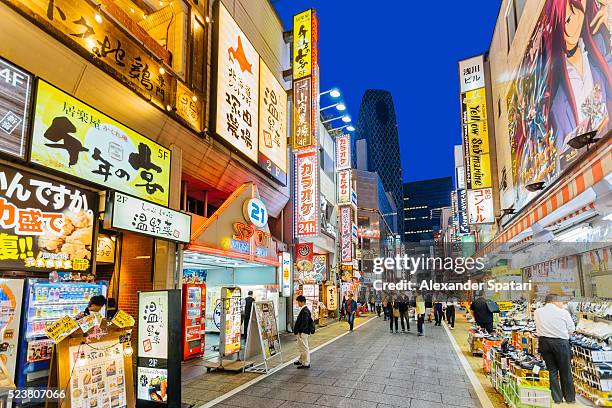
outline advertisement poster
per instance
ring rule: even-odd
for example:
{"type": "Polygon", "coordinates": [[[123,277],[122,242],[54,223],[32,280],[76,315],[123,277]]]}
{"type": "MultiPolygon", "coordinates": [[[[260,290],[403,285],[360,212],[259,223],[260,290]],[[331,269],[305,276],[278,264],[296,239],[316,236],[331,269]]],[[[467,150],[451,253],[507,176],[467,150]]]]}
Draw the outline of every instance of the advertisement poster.
{"type": "Polygon", "coordinates": [[[341,256],[341,263],[352,263],[352,211],[350,206],[341,206],[339,213],[340,242],[341,256]]]}
{"type": "Polygon", "coordinates": [[[313,256],[313,267],[312,280],[318,284],[322,283],[323,280],[327,279],[327,255],[323,254],[317,254],[313,256]]]}
{"type": "Polygon", "coordinates": [[[277,354],[281,351],[281,346],[274,309],[274,305],[272,301],[265,301],[261,302],[254,302],[257,321],[259,325],[259,330],[265,358],[265,360],[277,354]]]}
{"type": "Polygon", "coordinates": [[[34,79],[32,75],[6,60],[0,57],[0,151],[21,158],[25,158],[27,138],[29,133],[29,128],[32,105],[31,98],[34,79]]]}
{"type": "Polygon", "coordinates": [[[223,329],[221,339],[222,339],[223,355],[228,356],[236,353],[240,351],[241,343],[241,292],[240,288],[222,288],[222,300],[224,304],[222,319],[225,327],[223,329]]]}
{"type": "Polygon", "coordinates": [[[299,283],[314,283],[314,279],[312,275],[314,268],[314,255],[313,251],[314,251],[312,243],[299,243],[295,245],[296,255],[296,267],[298,279],[297,279],[299,283]]]}
{"type": "Polygon", "coordinates": [[[114,341],[103,341],[96,344],[96,348],[79,345],[69,347],[71,377],[70,384],[70,404],[72,408],[82,408],[105,407],[112,408],[127,407],[126,389],[124,369],[124,361],[123,344],[118,344],[114,341]],[[85,354],[85,363],[77,362],[80,357],[80,352],[85,354]]]}
{"type": "Polygon", "coordinates": [[[351,168],[351,156],[350,145],[351,143],[350,134],[344,134],[336,138],[336,170],[343,170],[351,168]]]}
{"type": "Polygon", "coordinates": [[[0,268],[36,270],[61,269],[71,271],[84,271],[90,268],[94,213],[91,206],[96,206],[97,196],[43,177],[0,165],[0,241],[0,268]]]}
{"type": "Polygon", "coordinates": [[[24,280],[18,279],[0,279],[0,356],[5,364],[11,379],[13,379],[15,374],[17,352],[18,348],[20,322],[23,294],[24,280]]]}
{"type": "Polygon", "coordinates": [[[260,65],[259,126],[259,147],[258,162],[260,166],[277,180],[286,185],[287,176],[287,94],[283,86],[281,85],[262,59],[260,65]]]}
{"type": "Polygon", "coordinates": [[[109,204],[106,209],[112,209],[112,212],[108,218],[111,227],[144,234],[158,238],[184,243],[190,243],[191,223],[191,216],[187,214],[161,206],[144,201],[118,192],[112,192],[109,196],[109,204]]]}
{"type": "Polygon", "coordinates": [[[295,238],[316,236],[318,232],[319,220],[319,191],[318,178],[319,168],[318,155],[316,150],[296,153],[296,170],[295,177],[296,183],[294,204],[295,208],[295,238]]]}
{"type": "Polygon", "coordinates": [[[168,370],[164,368],[157,368],[143,367],[139,366],[137,369],[137,399],[146,401],[167,402],[168,380],[168,370]]]}
{"type": "Polygon", "coordinates": [[[164,291],[154,291],[152,292],[139,292],[139,299],[138,328],[138,356],[139,360],[143,358],[168,359],[168,292],[164,291]]]}
{"type": "Polygon", "coordinates": [[[468,190],[467,193],[468,217],[468,223],[473,224],[493,223],[495,220],[492,188],[484,188],[486,189],[472,190],[468,190]]]}
{"type": "Polygon", "coordinates": [[[507,97],[509,132],[516,211],[536,194],[528,192],[524,187],[534,182],[550,183],[554,178],[587,149],[574,150],[567,142],[575,137],[590,131],[599,131],[600,138],[611,129],[610,113],[612,109],[612,98],[611,37],[608,23],[596,24],[598,20],[605,21],[605,3],[597,1],[573,2],[546,0],[531,36],[521,63],[510,82],[507,97]],[[569,35],[565,20],[574,22],[569,35]],[[581,72],[585,73],[584,83],[576,78],[582,76],[581,72]]]}
{"type": "Polygon", "coordinates": [[[231,145],[244,154],[254,162],[258,162],[258,128],[260,56],[222,3],[219,3],[219,36],[217,64],[217,80],[216,133],[231,145]]]}
{"type": "Polygon", "coordinates": [[[338,204],[351,204],[351,194],[352,190],[351,179],[351,169],[343,170],[337,172],[338,182],[338,204]]]}
{"type": "Polygon", "coordinates": [[[67,174],[162,205],[168,205],[171,154],[169,150],[123,125],[66,93],[39,79],[35,107],[35,116],[32,139],[31,158],[33,162],[54,170],[67,174]]]}

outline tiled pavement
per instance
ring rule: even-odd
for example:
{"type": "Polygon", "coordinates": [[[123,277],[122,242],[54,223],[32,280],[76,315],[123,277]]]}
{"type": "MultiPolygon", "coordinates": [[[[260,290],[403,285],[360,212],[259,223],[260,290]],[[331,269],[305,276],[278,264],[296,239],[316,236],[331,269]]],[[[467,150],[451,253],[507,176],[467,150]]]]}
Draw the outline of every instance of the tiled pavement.
{"type": "Polygon", "coordinates": [[[313,353],[310,370],[297,370],[292,364],[221,402],[215,407],[246,407],[250,408],[303,407],[321,406],[358,408],[363,407],[403,407],[407,408],[480,407],[474,391],[462,368],[443,327],[435,327],[430,323],[426,324],[425,337],[417,337],[414,326],[411,333],[390,334],[387,322],[377,319],[313,353]]]}

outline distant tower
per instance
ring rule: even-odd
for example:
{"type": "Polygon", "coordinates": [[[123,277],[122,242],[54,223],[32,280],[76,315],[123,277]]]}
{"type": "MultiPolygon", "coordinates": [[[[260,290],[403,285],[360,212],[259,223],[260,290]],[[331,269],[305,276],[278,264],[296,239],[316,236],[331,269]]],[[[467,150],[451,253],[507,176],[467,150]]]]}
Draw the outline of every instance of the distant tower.
{"type": "MultiPolygon", "coordinates": [[[[396,232],[401,234],[403,230],[403,187],[399,140],[395,110],[391,93],[387,91],[370,89],[365,92],[362,99],[356,131],[356,140],[366,139],[367,149],[367,170],[378,173],[385,190],[392,195],[398,212],[397,216],[398,224],[396,232]]],[[[352,150],[356,152],[357,148],[352,150]]]]}

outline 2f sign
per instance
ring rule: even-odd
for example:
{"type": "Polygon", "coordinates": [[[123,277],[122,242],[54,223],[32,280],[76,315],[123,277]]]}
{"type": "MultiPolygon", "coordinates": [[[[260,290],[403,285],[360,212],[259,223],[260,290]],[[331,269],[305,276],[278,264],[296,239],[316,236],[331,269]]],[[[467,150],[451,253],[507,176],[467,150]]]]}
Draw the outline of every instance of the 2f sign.
{"type": "Polygon", "coordinates": [[[0,70],[0,78],[7,84],[14,87],[22,86],[26,80],[25,76],[15,71],[8,68],[4,68],[0,70]]]}
{"type": "Polygon", "coordinates": [[[263,201],[257,198],[251,198],[244,203],[243,209],[244,217],[246,221],[251,223],[257,227],[262,228],[267,225],[268,215],[267,209],[263,201]]]}

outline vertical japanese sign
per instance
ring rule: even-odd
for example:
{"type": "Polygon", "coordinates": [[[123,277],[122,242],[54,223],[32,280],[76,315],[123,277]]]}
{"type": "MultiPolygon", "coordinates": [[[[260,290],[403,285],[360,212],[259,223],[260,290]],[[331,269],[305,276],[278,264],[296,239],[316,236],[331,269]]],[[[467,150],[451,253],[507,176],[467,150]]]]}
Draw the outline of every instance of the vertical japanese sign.
{"type": "Polygon", "coordinates": [[[138,400],[150,401],[167,402],[168,388],[168,378],[169,308],[168,291],[139,292],[138,334],[137,394],[138,400]]]}
{"type": "Polygon", "coordinates": [[[467,204],[466,189],[458,189],[457,192],[458,229],[458,234],[463,235],[469,233],[469,228],[467,216],[467,204]]]}
{"type": "Polygon", "coordinates": [[[187,122],[192,128],[198,132],[202,131],[202,102],[198,100],[197,95],[180,81],[176,81],[176,106],[177,114],[187,122]]]}
{"type": "Polygon", "coordinates": [[[349,134],[344,134],[336,138],[336,166],[337,170],[343,170],[347,169],[351,167],[351,157],[350,144],[351,142],[349,134]]]}
{"type": "Polygon", "coordinates": [[[73,271],[84,271],[90,269],[94,213],[97,198],[96,194],[90,193],[26,172],[0,165],[0,268],[35,270],[51,269],[73,271]]]}
{"type": "Polygon", "coordinates": [[[236,287],[230,288],[225,286],[222,290],[222,301],[223,303],[221,321],[220,351],[222,356],[228,356],[239,352],[241,347],[241,289],[236,287]]]}
{"type": "Polygon", "coordinates": [[[31,161],[57,171],[67,174],[162,205],[168,206],[171,154],[169,150],[116,121],[46,82],[39,80],[35,106],[35,119],[32,134],[31,161]]]}
{"type": "Polygon", "coordinates": [[[258,162],[261,167],[275,178],[286,185],[287,163],[287,95],[285,89],[278,81],[262,59],[260,63],[259,128],[259,145],[258,162]]]}
{"type": "Polygon", "coordinates": [[[340,239],[341,259],[341,263],[346,264],[352,264],[352,228],[353,224],[352,213],[352,208],[349,206],[343,206],[339,208],[340,239]]]}
{"type": "Polygon", "coordinates": [[[318,20],[314,9],[309,9],[294,16],[293,23],[293,58],[292,62],[293,74],[293,129],[292,146],[294,150],[309,148],[317,144],[317,127],[319,111],[318,106],[319,94],[318,71],[318,20]]]}
{"type": "Polygon", "coordinates": [[[304,151],[296,153],[295,187],[294,210],[295,216],[294,229],[296,238],[310,237],[318,235],[319,225],[319,182],[318,177],[319,169],[318,154],[315,149],[310,151],[304,151]]]}
{"type": "Polygon", "coordinates": [[[0,151],[21,158],[25,158],[27,137],[29,133],[29,125],[31,113],[31,97],[33,85],[33,76],[20,68],[4,59],[0,58],[0,151]]]}
{"type": "Polygon", "coordinates": [[[300,284],[309,283],[315,283],[315,280],[312,275],[314,270],[314,248],[312,243],[299,243],[295,245],[296,251],[296,260],[297,280],[300,284]]]}
{"type": "Polygon", "coordinates": [[[234,147],[254,162],[258,162],[258,140],[259,80],[260,60],[259,55],[223,4],[219,2],[217,69],[216,133],[234,147]]]}
{"type": "Polygon", "coordinates": [[[486,94],[485,69],[483,56],[479,55],[459,62],[459,71],[461,99],[461,115],[463,139],[462,143],[465,161],[465,184],[467,191],[468,220],[469,224],[481,224],[494,222],[494,213],[492,187],[492,177],[490,160],[486,94]]]}
{"type": "Polygon", "coordinates": [[[337,172],[338,182],[338,204],[351,204],[352,188],[351,169],[342,170],[337,172]]]}
{"type": "Polygon", "coordinates": [[[282,292],[281,296],[286,297],[290,296],[292,276],[292,263],[291,254],[288,252],[282,252],[282,277],[281,288],[282,292]]]}

